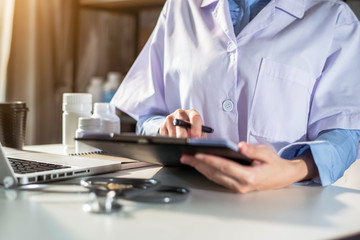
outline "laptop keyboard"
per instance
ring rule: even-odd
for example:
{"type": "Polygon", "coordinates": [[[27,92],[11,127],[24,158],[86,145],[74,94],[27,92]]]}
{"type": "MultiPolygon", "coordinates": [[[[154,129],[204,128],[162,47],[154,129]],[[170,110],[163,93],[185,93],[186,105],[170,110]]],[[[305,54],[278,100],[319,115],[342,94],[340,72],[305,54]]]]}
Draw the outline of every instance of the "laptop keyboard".
{"type": "Polygon", "coordinates": [[[63,165],[57,164],[53,164],[28,160],[24,160],[13,158],[8,158],[13,169],[15,173],[22,174],[39,172],[52,170],[56,170],[70,168],[70,166],[63,165]]]}

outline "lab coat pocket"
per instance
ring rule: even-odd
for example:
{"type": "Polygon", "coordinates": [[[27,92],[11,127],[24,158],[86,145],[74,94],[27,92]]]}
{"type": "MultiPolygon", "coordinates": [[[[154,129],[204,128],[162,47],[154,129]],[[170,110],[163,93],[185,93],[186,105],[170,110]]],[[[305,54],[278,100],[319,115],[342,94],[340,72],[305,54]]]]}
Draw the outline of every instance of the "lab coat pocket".
{"type": "Polygon", "coordinates": [[[256,136],[265,139],[273,144],[280,143],[284,144],[305,139],[306,134],[310,102],[313,83],[308,73],[298,68],[292,66],[279,63],[264,58],[261,63],[251,108],[249,125],[249,140],[257,138],[250,138],[256,136]]]}

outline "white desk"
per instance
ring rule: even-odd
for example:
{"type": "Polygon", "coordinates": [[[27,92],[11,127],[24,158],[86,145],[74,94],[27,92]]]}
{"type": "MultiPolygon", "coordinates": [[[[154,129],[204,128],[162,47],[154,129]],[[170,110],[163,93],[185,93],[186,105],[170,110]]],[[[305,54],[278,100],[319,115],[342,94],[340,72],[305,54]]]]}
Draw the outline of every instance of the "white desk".
{"type": "Polygon", "coordinates": [[[171,168],[149,167],[141,169],[126,170],[109,174],[105,176],[156,178],[167,184],[174,184],[190,188],[191,194],[187,201],[168,205],[137,203],[126,201],[121,201],[124,205],[123,211],[110,215],[92,214],[82,211],[82,205],[89,200],[88,195],[76,195],[33,193],[21,193],[13,200],[7,198],[4,189],[0,187],[0,239],[8,240],[17,239],[121,239],[242,239],[326,239],[346,236],[356,233],[360,233],[360,160],[358,160],[335,185],[324,188],[317,186],[293,186],[283,189],[251,193],[243,195],[234,194],[210,182],[193,170],[184,168],[171,168]]]}

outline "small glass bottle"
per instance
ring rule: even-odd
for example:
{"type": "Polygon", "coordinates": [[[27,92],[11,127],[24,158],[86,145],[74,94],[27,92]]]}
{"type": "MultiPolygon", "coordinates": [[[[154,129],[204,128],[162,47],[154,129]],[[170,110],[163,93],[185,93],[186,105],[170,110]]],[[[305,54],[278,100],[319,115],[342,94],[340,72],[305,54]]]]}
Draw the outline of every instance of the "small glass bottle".
{"type": "Polygon", "coordinates": [[[92,95],[88,93],[63,93],[63,104],[62,109],[63,107],[62,126],[62,143],[68,148],[75,148],[75,143],[74,139],[75,137],[75,132],[78,126],[78,117],[91,117],[92,103],[92,95]]]}
{"type": "Polygon", "coordinates": [[[123,76],[118,72],[109,72],[107,76],[107,79],[103,87],[103,102],[110,102],[117,90],[123,78],[123,76]]]}
{"type": "Polygon", "coordinates": [[[103,82],[104,82],[102,77],[99,77],[95,76],[91,78],[90,83],[87,89],[87,92],[92,94],[93,100],[93,102],[101,102],[103,98],[103,82]]]}

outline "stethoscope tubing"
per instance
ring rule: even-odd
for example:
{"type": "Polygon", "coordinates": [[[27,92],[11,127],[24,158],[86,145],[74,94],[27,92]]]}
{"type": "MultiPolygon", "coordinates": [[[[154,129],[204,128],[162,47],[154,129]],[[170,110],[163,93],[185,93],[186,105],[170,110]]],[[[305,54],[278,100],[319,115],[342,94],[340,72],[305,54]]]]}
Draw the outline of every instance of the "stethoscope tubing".
{"type": "Polygon", "coordinates": [[[153,179],[116,178],[106,178],[92,177],[80,181],[80,185],[75,183],[47,184],[32,184],[12,187],[7,189],[14,190],[36,192],[60,194],[74,194],[95,193],[96,196],[101,197],[105,197],[111,191],[115,191],[115,199],[125,199],[127,200],[145,203],[172,203],[184,201],[188,198],[190,191],[184,187],[161,185],[160,181],[153,179]],[[120,191],[106,189],[98,187],[100,183],[102,184],[106,183],[127,184],[133,186],[129,189],[125,189],[120,191]],[[52,188],[61,187],[68,187],[70,186],[79,187],[79,186],[83,187],[83,190],[52,190],[52,188]]]}
{"type": "Polygon", "coordinates": [[[190,192],[188,189],[181,187],[163,185],[159,187],[159,188],[152,192],[136,196],[129,199],[125,198],[126,199],[138,202],[149,203],[175,203],[185,201],[188,197],[190,192]]]}
{"type": "Polygon", "coordinates": [[[129,185],[133,186],[129,189],[125,189],[120,191],[115,191],[116,195],[115,197],[120,198],[130,199],[136,196],[148,193],[149,192],[156,191],[156,189],[160,187],[160,182],[155,179],[144,179],[122,178],[88,178],[80,181],[80,185],[84,187],[89,189],[94,192],[99,196],[104,196],[111,190],[109,189],[104,190],[96,185],[103,183],[107,184],[112,183],[124,185],[129,185]]]}

